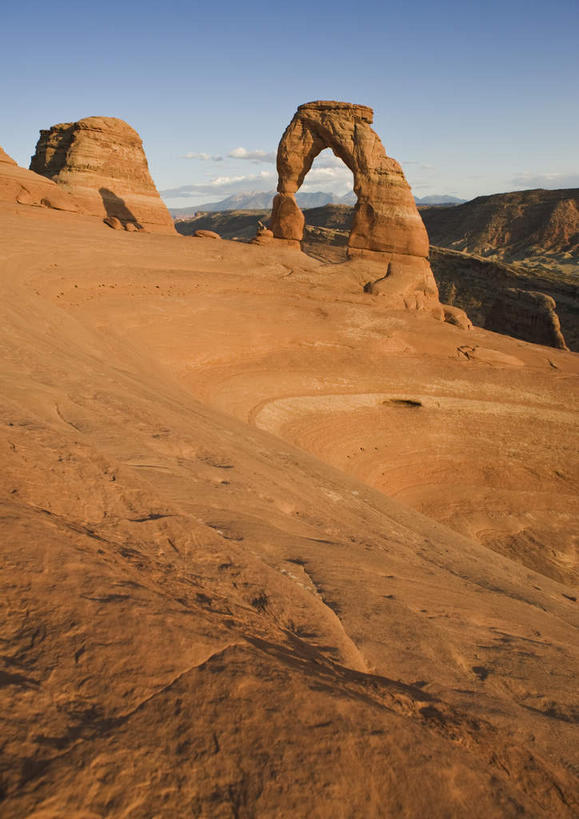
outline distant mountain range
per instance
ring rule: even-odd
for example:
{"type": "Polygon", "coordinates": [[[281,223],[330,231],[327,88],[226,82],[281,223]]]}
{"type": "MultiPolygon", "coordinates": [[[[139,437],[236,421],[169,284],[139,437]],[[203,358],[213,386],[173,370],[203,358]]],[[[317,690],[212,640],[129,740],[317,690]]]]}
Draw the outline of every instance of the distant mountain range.
{"type": "MultiPolygon", "coordinates": [[[[234,194],[220,201],[201,204],[193,207],[179,208],[169,208],[171,215],[176,218],[187,217],[199,212],[209,212],[235,210],[267,210],[271,208],[276,191],[260,192],[253,191],[234,194]]],[[[329,204],[339,204],[354,205],[356,201],[355,191],[351,191],[341,197],[329,192],[297,192],[296,197],[298,205],[302,208],[311,208],[322,207],[329,204]]],[[[422,198],[414,197],[417,205],[448,205],[461,204],[465,201],[452,196],[442,195],[430,195],[422,198]]]]}

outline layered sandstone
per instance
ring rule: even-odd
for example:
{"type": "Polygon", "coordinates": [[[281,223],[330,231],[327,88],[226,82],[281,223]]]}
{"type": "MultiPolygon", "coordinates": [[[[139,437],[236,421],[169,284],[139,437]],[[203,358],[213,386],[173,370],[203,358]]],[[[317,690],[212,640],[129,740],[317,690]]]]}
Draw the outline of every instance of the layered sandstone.
{"type": "Polygon", "coordinates": [[[129,226],[151,232],[174,233],[173,221],[151,178],[141,139],[136,131],[124,121],[110,117],[88,117],[72,123],[61,123],[41,132],[30,167],[34,171],[53,180],[73,194],[85,212],[105,218],[113,217],[119,220],[125,228],[129,226]]]}
{"type": "Polygon", "coordinates": [[[507,334],[527,341],[575,351],[579,350],[579,302],[575,277],[562,271],[553,274],[547,270],[526,269],[440,247],[431,247],[430,261],[443,300],[466,310],[475,324],[493,331],[507,334]]]}
{"type": "Polygon", "coordinates": [[[569,260],[579,260],[579,189],[544,190],[539,189],[481,196],[461,205],[450,207],[426,208],[421,212],[433,244],[461,251],[508,261],[541,257],[558,257],[569,260]]]}
{"type": "Polygon", "coordinates": [[[371,127],[374,112],[367,106],[331,101],[318,101],[300,105],[278,146],[277,165],[279,178],[278,191],[273,204],[271,227],[275,237],[298,246],[303,237],[304,217],[296,202],[295,194],[302,184],[316,156],[329,147],[353,173],[357,202],[348,243],[348,254],[352,257],[367,256],[397,274],[382,283],[386,294],[392,292],[391,307],[402,307],[412,304],[424,309],[438,307],[438,291],[427,260],[429,244],[427,233],[400,165],[387,155],[378,136],[371,127]]]}
{"type": "Polygon", "coordinates": [[[0,200],[26,205],[39,206],[74,212],[78,209],[73,197],[51,181],[33,172],[20,167],[0,146],[0,200]]]}
{"type": "Polygon", "coordinates": [[[381,300],[336,286],[338,268],[278,247],[141,235],[136,242],[77,215],[0,203],[0,500],[1,612],[0,711],[4,716],[0,757],[0,815],[7,818],[106,817],[428,817],[434,819],[576,818],[577,812],[576,672],[577,662],[574,536],[579,526],[577,503],[576,415],[579,357],[476,329],[469,331],[433,320],[427,313],[385,312],[381,300]]]}

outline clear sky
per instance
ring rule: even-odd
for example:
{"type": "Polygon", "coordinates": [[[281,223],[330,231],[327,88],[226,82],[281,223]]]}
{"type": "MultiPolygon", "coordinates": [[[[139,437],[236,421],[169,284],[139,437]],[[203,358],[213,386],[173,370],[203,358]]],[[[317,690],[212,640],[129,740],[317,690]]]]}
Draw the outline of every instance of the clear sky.
{"type": "MultiPolygon", "coordinates": [[[[311,0],[212,3],[207,0],[129,0],[89,2],[82,0],[6,0],[0,19],[0,63],[2,82],[0,145],[27,168],[40,128],[93,115],[122,117],[140,132],[157,186],[171,205],[186,206],[219,199],[239,190],[271,190],[277,185],[272,155],[298,104],[314,99],[335,99],[367,104],[375,109],[374,125],[389,154],[400,161],[416,195],[447,194],[467,198],[480,194],[535,187],[579,187],[579,0],[430,0],[366,2],[311,0]]],[[[351,188],[351,173],[331,157],[323,155],[308,177],[304,189],[343,192],[351,188]]]]}

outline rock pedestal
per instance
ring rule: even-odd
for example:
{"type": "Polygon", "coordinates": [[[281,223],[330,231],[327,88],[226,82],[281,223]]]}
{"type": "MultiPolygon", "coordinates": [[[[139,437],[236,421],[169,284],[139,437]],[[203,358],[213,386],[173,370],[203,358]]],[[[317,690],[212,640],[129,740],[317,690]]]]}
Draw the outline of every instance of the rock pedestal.
{"type": "Polygon", "coordinates": [[[124,121],[109,117],[88,117],[77,122],[57,124],[41,132],[30,167],[32,171],[53,180],[72,194],[84,212],[105,218],[113,217],[119,220],[125,228],[167,233],[175,232],[172,218],[161,199],[150,175],[141,139],[136,131],[124,121]]]}

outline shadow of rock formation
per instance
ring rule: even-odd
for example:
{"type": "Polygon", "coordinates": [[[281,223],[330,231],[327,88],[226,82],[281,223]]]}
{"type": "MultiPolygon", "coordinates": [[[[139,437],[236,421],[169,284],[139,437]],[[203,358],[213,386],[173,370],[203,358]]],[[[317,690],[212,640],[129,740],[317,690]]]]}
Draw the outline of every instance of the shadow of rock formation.
{"type": "Polygon", "coordinates": [[[131,211],[126,205],[124,200],[118,196],[108,188],[102,187],[99,190],[108,218],[117,218],[126,230],[127,225],[133,225],[136,229],[141,230],[142,226],[131,211]]]}

